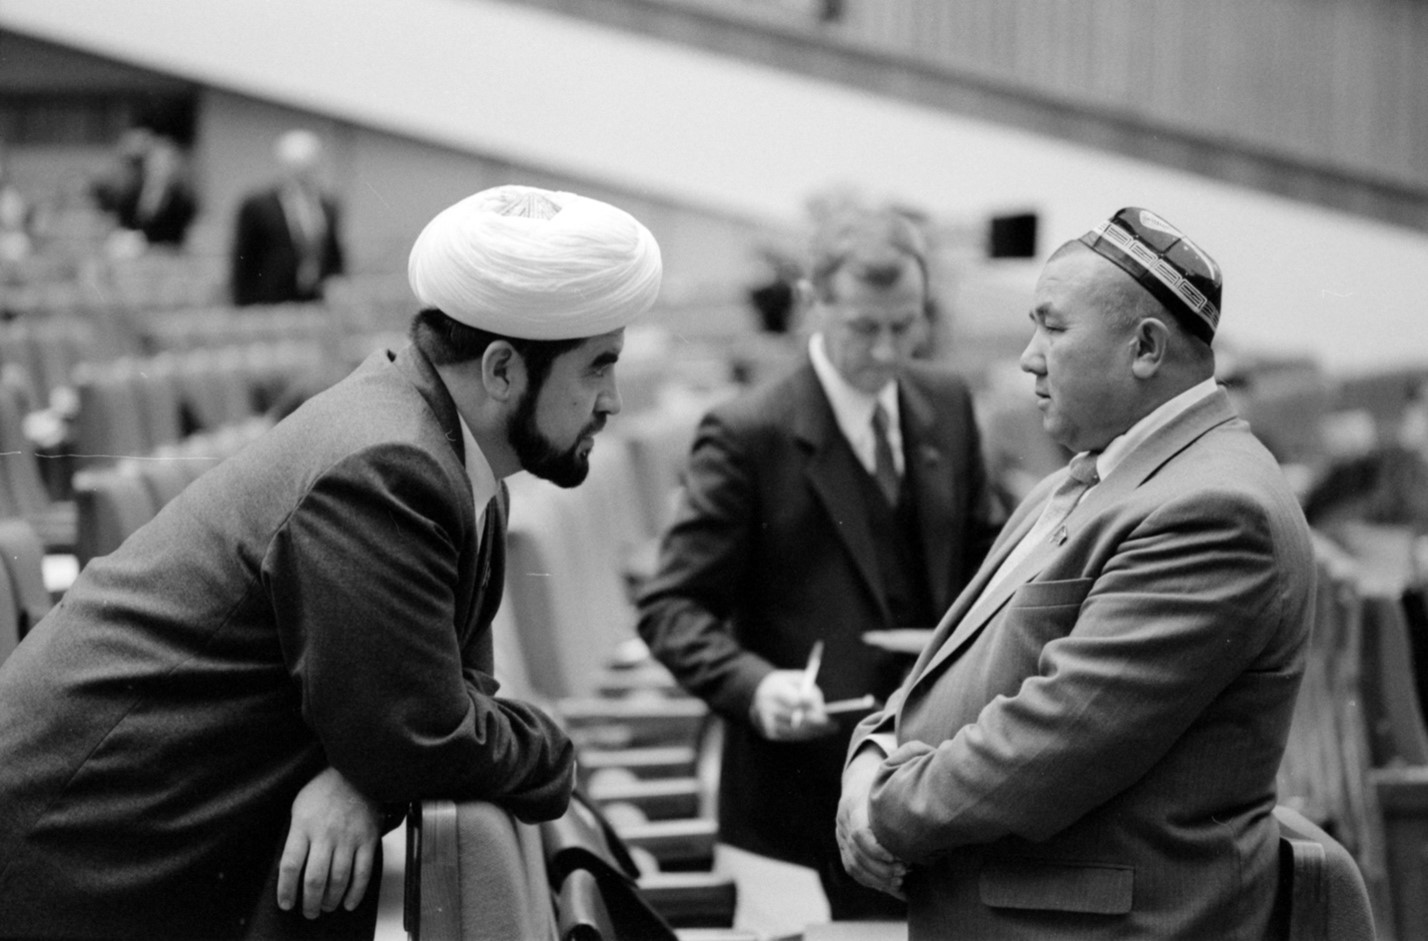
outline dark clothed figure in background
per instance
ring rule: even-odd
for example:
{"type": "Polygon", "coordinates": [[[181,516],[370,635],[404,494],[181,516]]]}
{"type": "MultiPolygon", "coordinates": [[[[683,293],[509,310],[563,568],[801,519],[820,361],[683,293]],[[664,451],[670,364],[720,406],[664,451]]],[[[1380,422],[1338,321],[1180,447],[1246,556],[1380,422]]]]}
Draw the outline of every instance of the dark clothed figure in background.
{"type": "Polygon", "coordinates": [[[238,306],[321,300],[326,279],[344,273],[345,263],[337,201],[320,187],[318,175],[322,157],[322,145],[315,133],[300,129],[287,132],[276,142],[274,153],[283,175],[277,184],[245,197],[238,209],[232,247],[230,280],[232,300],[238,306]]]}

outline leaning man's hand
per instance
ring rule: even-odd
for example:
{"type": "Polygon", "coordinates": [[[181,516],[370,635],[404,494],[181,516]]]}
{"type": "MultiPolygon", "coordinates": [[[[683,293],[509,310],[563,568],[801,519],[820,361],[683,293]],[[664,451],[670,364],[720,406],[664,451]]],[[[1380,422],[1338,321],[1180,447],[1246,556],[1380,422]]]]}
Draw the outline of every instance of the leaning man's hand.
{"type": "Polygon", "coordinates": [[[329,767],[304,786],[293,802],[291,825],[279,866],[277,901],[282,911],[293,909],[301,886],[302,912],[309,920],[342,904],[349,912],[358,906],[368,887],[381,834],[381,807],[361,794],[336,770],[329,767]]]}

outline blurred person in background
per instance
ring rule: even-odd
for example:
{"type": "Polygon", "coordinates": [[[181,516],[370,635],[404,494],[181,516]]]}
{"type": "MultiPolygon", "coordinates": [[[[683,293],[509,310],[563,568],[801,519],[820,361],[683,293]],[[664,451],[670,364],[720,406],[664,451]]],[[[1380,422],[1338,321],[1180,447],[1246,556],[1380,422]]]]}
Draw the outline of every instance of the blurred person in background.
{"type": "Polygon", "coordinates": [[[1016,509],[975,578],[944,616],[903,686],[852,735],[837,831],[845,863],[857,880],[908,902],[911,941],[938,938],[1269,938],[1280,872],[1275,786],[1304,663],[1316,576],[1309,528],[1281,468],[1216,385],[1212,341],[1219,323],[1223,276],[1213,259],[1154,212],[1129,207],[1052,254],[1037,283],[1031,311],[1032,337],[1022,355],[1047,432],[1076,457],[1037,486],[1016,509]]]}
{"type": "Polygon", "coordinates": [[[231,251],[230,282],[232,301],[238,306],[321,300],[326,280],[345,271],[338,205],[334,197],[323,190],[320,181],[323,152],[321,140],[311,130],[293,129],[278,137],[273,153],[282,174],[278,182],[244,198],[238,208],[231,251]]]}
{"type": "Polygon", "coordinates": [[[968,387],[956,374],[911,359],[926,330],[927,270],[920,232],[897,212],[857,210],[827,223],[815,248],[811,274],[798,288],[816,328],[796,369],[708,413],[698,428],[675,518],[662,540],[658,569],[640,596],[639,634],[685,688],[708,702],[726,723],[718,799],[720,840],[751,852],[816,869],[835,919],[900,918],[902,903],[854,884],[840,866],[833,832],[839,773],[854,717],[825,715],[824,701],[890,694],[907,664],[900,656],[865,644],[863,632],[896,628],[928,628],[975,571],[1002,521],[988,485],[968,387]],[[822,644],[821,670],[806,681],[804,669],[815,645],[822,644]]]}
{"type": "Polygon", "coordinates": [[[33,214],[30,202],[11,177],[4,149],[4,143],[0,140],[0,265],[18,262],[29,256],[34,248],[31,233],[33,214]]]}
{"type": "Polygon", "coordinates": [[[572,745],[553,720],[528,704],[497,696],[490,625],[502,594],[507,493],[502,479],[522,469],[568,487],[583,481],[596,435],[621,405],[614,375],[626,324],[651,308],[662,278],[659,248],[645,226],[614,206],[570,194],[509,185],[475,194],[438,214],[417,238],[409,262],[410,284],[421,306],[404,349],[374,353],[347,378],[308,400],[261,438],[190,485],[114,552],[89,563],[59,604],[0,666],[0,937],[81,938],[371,937],[375,924],[381,831],[407,803],[436,798],[495,801],[525,820],[552,819],[565,811],[575,777],[572,745]]]}
{"type": "Polygon", "coordinates": [[[112,216],[119,228],[107,246],[111,256],[134,257],[154,246],[181,247],[198,209],[198,202],[189,175],[185,153],[173,139],[144,127],[135,127],[125,133],[118,144],[113,167],[94,184],[94,193],[98,206],[112,216]]]}

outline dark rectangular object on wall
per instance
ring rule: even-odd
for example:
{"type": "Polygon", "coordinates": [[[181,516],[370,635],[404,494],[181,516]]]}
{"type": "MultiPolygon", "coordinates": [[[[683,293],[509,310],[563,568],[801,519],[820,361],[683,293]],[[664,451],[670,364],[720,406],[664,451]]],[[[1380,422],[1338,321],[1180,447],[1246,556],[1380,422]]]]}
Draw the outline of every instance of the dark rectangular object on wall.
{"type": "Polygon", "coordinates": [[[989,258],[1030,258],[1036,255],[1038,215],[1032,212],[1028,212],[994,217],[990,220],[988,254],[989,258]]]}

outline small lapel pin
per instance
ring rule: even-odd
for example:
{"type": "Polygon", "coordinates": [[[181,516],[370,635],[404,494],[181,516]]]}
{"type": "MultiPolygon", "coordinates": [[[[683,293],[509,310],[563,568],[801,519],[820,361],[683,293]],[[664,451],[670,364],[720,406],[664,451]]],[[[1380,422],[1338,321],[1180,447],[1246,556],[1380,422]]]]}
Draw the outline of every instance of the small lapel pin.
{"type": "Polygon", "coordinates": [[[1064,525],[1057,528],[1050,537],[1051,544],[1059,546],[1065,542],[1068,537],[1067,528],[1064,525]]]}

